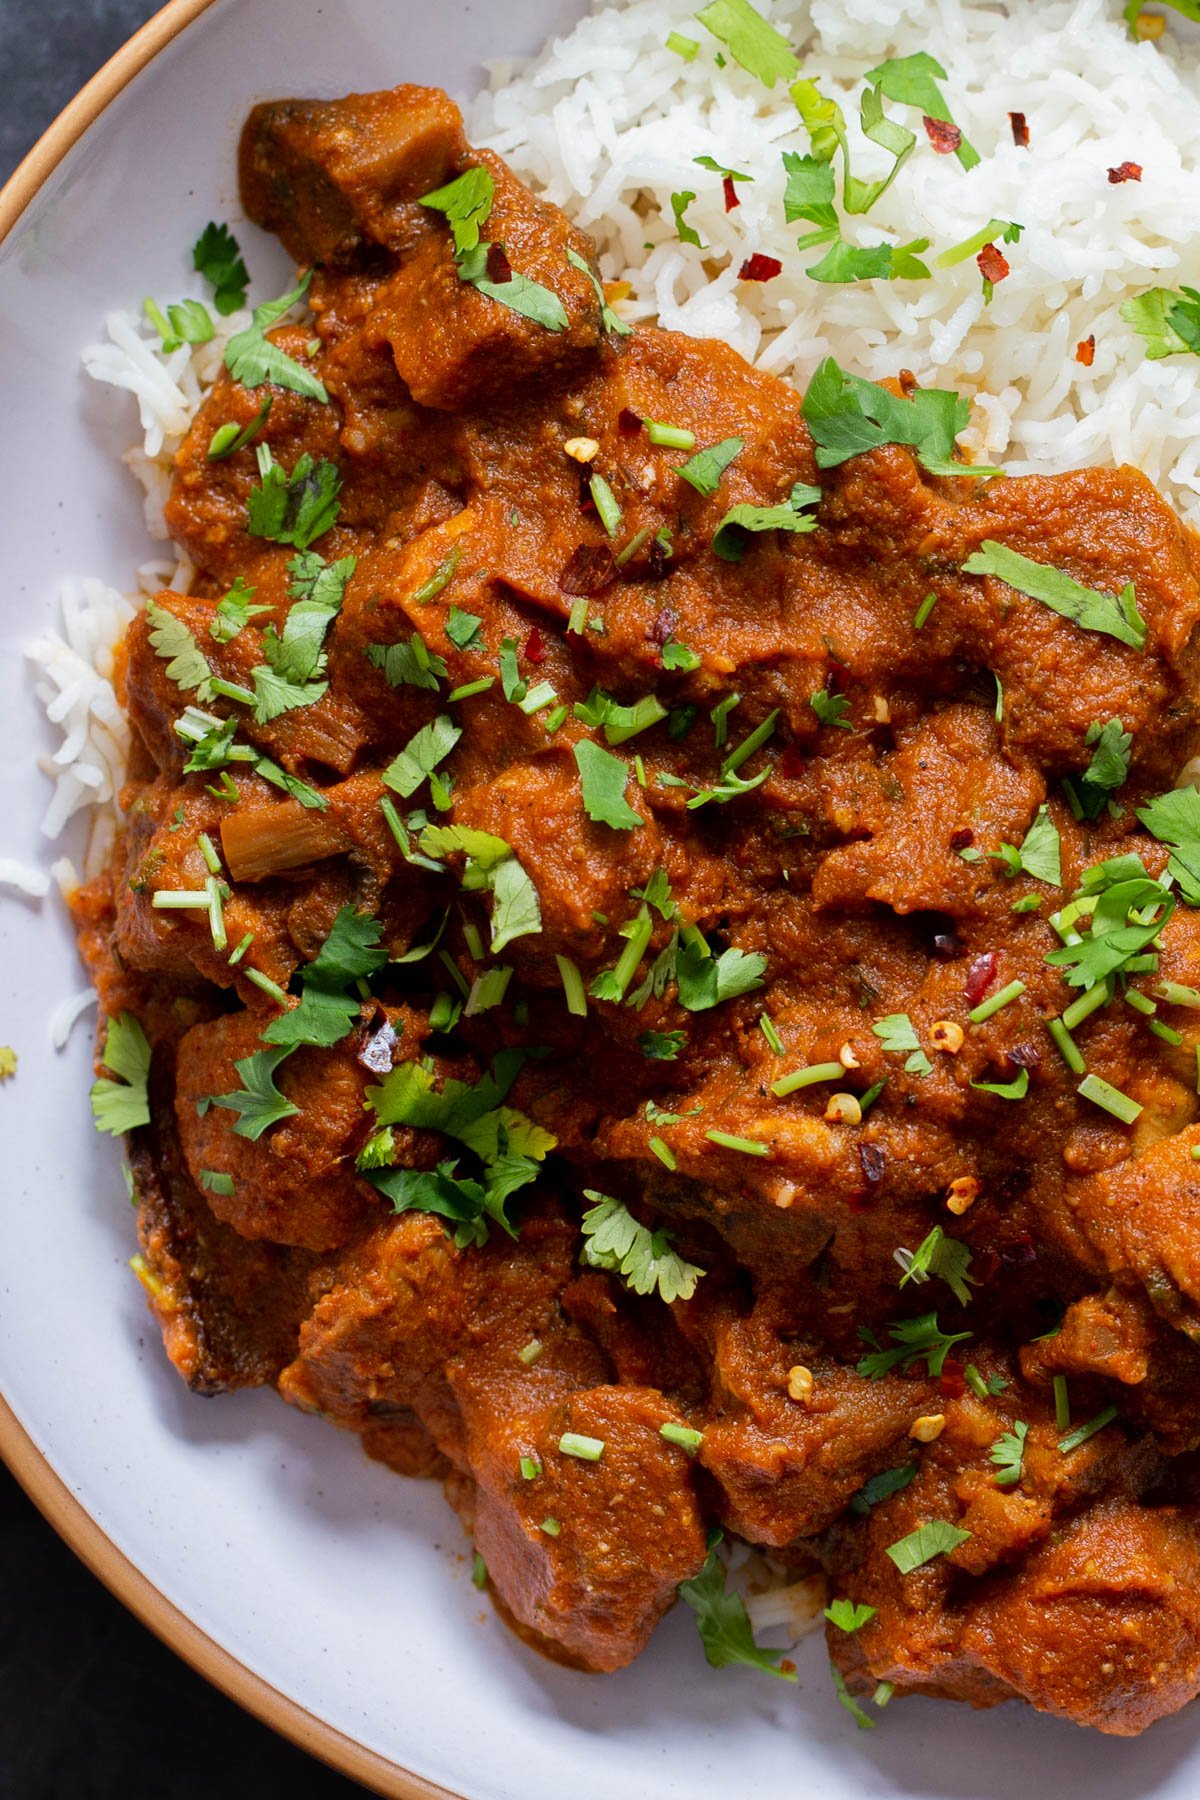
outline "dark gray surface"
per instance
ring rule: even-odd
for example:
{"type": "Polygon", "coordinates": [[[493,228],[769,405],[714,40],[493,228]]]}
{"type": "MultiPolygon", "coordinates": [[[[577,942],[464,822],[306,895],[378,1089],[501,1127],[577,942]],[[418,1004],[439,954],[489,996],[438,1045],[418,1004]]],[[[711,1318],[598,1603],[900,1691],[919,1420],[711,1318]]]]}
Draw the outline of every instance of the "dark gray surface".
{"type": "MultiPolygon", "coordinates": [[[[365,1790],[325,1769],[257,1723],[203,1682],[127,1613],[65,1548],[0,1465],[0,1583],[4,1624],[0,1661],[0,1800],[277,1800],[352,1800],[365,1790]]],[[[150,0],[0,0],[0,183],[80,86],[158,7],[150,0]]]]}

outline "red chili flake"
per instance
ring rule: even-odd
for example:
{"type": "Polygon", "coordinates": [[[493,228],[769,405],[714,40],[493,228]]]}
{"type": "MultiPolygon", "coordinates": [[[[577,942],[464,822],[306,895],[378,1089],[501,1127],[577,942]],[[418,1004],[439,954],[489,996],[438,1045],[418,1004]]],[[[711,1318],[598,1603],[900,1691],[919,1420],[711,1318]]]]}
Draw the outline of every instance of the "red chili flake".
{"type": "Polygon", "coordinates": [[[582,512],[587,515],[596,516],[596,510],[594,498],[592,494],[589,475],[586,470],[580,475],[579,486],[579,505],[582,512]]]}
{"type": "Polygon", "coordinates": [[[858,1147],[858,1158],[864,1179],[872,1184],[878,1184],[883,1178],[885,1167],[885,1153],[880,1146],[870,1143],[860,1143],[858,1147]]]}
{"type": "Polygon", "coordinates": [[[1023,1234],[1008,1242],[997,1246],[997,1253],[1002,1264],[1010,1268],[1027,1266],[1037,1260],[1038,1253],[1033,1240],[1028,1234],[1023,1234]]]}
{"type": "Polygon", "coordinates": [[[619,431],[624,434],[632,435],[638,433],[642,428],[643,420],[637,413],[624,406],[620,411],[617,422],[619,431]]]}
{"type": "Polygon", "coordinates": [[[1108,182],[1113,185],[1118,185],[1128,181],[1140,182],[1142,178],[1142,166],[1130,161],[1125,161],[1114,168],[1109,168],[1107,172],[1108,182]]]}
{"type": "Polygon", "coordinates": [[[966,1387],[964,1366],[955,1359],[947,1358],[943,1365],[939,1381],[939,1390],[942,1397],[949,1399],[960,1399],[965,1393],[966,1387]]]}
{"type": "Polygon", "coordinates": [[[1075,360],[1080,364],[1086,367],[1092,366],[1095,354],[1095,337],[1093,333],[1086,339],[1079,342],[1076,347],[1075,354],[1075,360]]]}
{"type": "Polygon", "coordinates": [[[651,641],[660,646],[672,635],[679,622],[679,615],[670,608],[662,608],[655,619],[648,634],[651,641]]]}
{"type": "Polygon", "coordinates": [[[989,951],[974,959],[969,968],[963,992],[968,1004],[973,1007],[978,1004],[994,981],[996,976],[998,960],[996,953],[989,951]]]}
{"type": "Polygon", "coordinates": [[[781,273],[782,265],[780,260],[756,251],[740,266],[738,279],[748,281],[765,282],[775,278],[781,273]]]}
{"type": "Polygon", "coordinates": [[[493,242],[488,248],[486,266],[488,280],[499,285],[506,284],[512,280],[513,270],[502,246],[493,242]]]}
{"type": "Polygon", "coordinates": [[[964,827],[955,830],[950,837],[949,844],[950,849],[956,852],[970,847],[974,842],[974,834],[972,829],[964,827]]]}
{"type": "Polygon", "coordinates": [[[726,175],[723,179],[724,202],[726,214],[730,212],[740,205],[740,201],[732,176],[726,175]]]}
{"type": "Polygon", "coordinates": [[[1031,1042],[1024,1042],[1011,1047],[1006,1053],[1007,1061],[1019,1069],[1023,1068],[1028,1069],[1039,1067],[1041,1059],[1041,1052],[1037,1045],[1031,1042]]]}
{"type": "Polygon", "coordinates": [[[1030,140],[1030,135],[1025,113],[1021,112],[1010,112],[1009,116],[1014,144],[1018,147],[1028,148],[1030,140]]]}
{"type": "Polygon", "coordinates": [[[971,1266],[972,1280],[981,1287],[989,1285],[1001,1268],[1000,1258],[991,1247],[975,1253],[971,1266]]]}
{"type": "Polygon", "coordinates": [[[995,244],[988,244],[981,249],[975,259],[985,281],[997,284],[1010,274],[1010,266],[1006,258],[995,244]]]}
{"type": "Polygon", "coordinates": [[[535,627],[529,632],[524,648],[524,658],[534,665],[539,665],[545,662],[547,653],[545,642],[539,630],[535,627]]]}
{"type": "Polygon", "coordinates": [[[611,548],[606,544],[590,545],[581,543],[574,552],[558,578],[558,584],[563,594],[594,596],[601,592],[616,580],[617,571],[611,548]]]}
{"type": "Polygon", "coordinates": [[[788,744],[775,764],[775,774],[784,779],[798,779],[806,772],[807,764],[797,746],[788,744]]]}
{"type": "Polygon", "coordinates": [[[936,153],[944,155],[956,153],[962,144],[962,132],[957,126],[948,121],[937,120],[923,115],[923,124],[931,145],[936,153]]]}

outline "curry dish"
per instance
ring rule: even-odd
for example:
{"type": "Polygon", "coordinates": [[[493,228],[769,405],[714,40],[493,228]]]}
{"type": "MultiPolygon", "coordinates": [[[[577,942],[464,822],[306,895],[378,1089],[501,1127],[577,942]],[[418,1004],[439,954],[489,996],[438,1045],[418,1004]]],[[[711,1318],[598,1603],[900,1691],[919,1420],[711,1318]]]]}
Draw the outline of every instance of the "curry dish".
{"type": "Polygon", "coordinates": [[[1197,543],[1135,469],[1001,480],[952,460],[961,406],[899,372],[891,393],[823,364],[804,398],[720,344],[622,323],[580,232],[464,139],[457,110],[435,90],[259,106],[241,140],[243,205],[311,275],[306,323],[267,307],[208,396],[178,457],[167,519],[196,576],[150,604],[129,630],[122,675],[136,750],[112,867],[76,900],[82,947],[103,995],[98,1114],[130,1132],[144,1280],[175,1368],[201,1394],[260,1384],[350,1430],[396,1471],[442,1478],[503,1612],[530,1641],[585,1670],[614,1670],[637,1656],[682,1586],[711,1659],[793,1671],[755,1643],[711,1543],[716,1529],[830,1579],[829,1654],[851,1704],[919,1691],[987,1706],[1009,1697],[1111,1733],[1134,1734],[1200,1690],[1200,1118],[1200,793],[1178,782],[1196,745],[1197,543]]]}

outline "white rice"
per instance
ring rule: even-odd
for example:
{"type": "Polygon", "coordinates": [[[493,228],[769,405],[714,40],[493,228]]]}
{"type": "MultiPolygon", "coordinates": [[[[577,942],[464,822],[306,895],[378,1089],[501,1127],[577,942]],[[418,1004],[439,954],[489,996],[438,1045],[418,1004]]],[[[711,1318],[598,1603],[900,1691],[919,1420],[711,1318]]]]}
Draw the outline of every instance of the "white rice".
{"type": "Polygon", "coordinates": [[[471,132],[597,239],[605,277],[632,283],[625,316],[728,342],[761,367],[804,385],[822,355],[875,380],[910,368],[923,383],[958,389],[978,402],[964,443],[977,460],[1000,460],[1011,474],[1056,472],[1088,464],[1137,463],[1191,523],[1200,524],[1200,364],[1190,355],[1149,363],[1140,337],[1119,316],[1120,303],[1152,286],[1200,285],[1200,117],[1195,39],[1184,42],[1172,26],[1158,44],[1132,42],[1116,0],[1010,0],[1009,8],[984,0],[758,0],[800,55],[803,74],[841,104],[849,122],[855,174],[881,176],[891,162],[857,132],[864,73],[886,58],[928,51],[945,66],[948,106],[983,159],[970,173],[928,145],[917,110],[885,102],[888,116],[918,133],[918,144],[890,190],[863,220],[844,220],[845,237],[860,244],[932,239],[931,258],[998,217],[1026,227],[1019,244],[1004,247],[1012,268],[986,308],[974,257],[927,280],[818,285],[804,272],[825,250],[800,251],[783,214],[782,150],[807,151],[810,144],[784,82],[769,90],[731,61],[717,68],[719,45],[696,20],[690,0],[621,0],[603,5],[529,63],[496,65],[489,90],[468,109],[471,132]],[[755,177],[736,186],[741,205],[726,215],[720,177],[695,165],[700,154],[755,177]],[[764,284],[737,280],[742,261],[755,250],[781,259],[783,274],[764,284]],[[679,243],[669,197],[689,189],[697,194],[686,215],[708,249],[679,243]],[[1106,170],[1130,159],[1143,167],[1143,181],[1110,185],[1106,170]],[[691,63],[664,46],[672,30],[701,43],[691,63]],[[1026,114],[1030,148],[1014,146],[1008,112],[1026,114]],[[1095,334],[1092,367],[1076,362],[1075,345],[1095,334]]]}

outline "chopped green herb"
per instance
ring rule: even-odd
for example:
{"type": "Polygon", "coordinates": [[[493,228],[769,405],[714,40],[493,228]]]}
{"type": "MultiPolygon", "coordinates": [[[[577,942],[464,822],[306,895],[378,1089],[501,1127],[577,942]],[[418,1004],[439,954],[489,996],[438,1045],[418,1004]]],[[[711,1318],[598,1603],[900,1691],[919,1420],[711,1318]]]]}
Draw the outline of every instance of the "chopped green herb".
{"type": "Polygon", "coordinates": [[[704,1270],[688,1262],[670,1248],[672,1234],[666,1231],[652,1232],[634,1218],[622,1201],[587,1188],[584,1195],[592,1204],[582,1217],[581,1228],[585,1241],[581,1259],[589,1265],[619,1275],[633,1292],[643,1295],[656,1294],[669,1305],[678,1299],[690,1299],[704,1270]]]}
{"type": "Polygon", "coordinates": [[[609,484],[600,474],[593,474],[589,480],[589,490],[598,515],[607,535],[611,540],[619,534],[622,518],[622,511],[609,484]]]}
{"type": "Polygon", "coordinates": [[[827,727],[837,727],[848,731],[853,729],[852,724],[848,717],[849,709],[849,701],[846,696],[831,693],[825,689],[817,689],[809,698],[809,703],[820,724],[827,727]]]}
{"type": "MultiPolygon", "coordinates": [[[[866,80],[888,98],[899,104],[914,106],[927,118],[953,125],[955,122],[937,83],[947,79],[945,68],[926,52],[918,52],[910,56],[888,60],[866,73],[866,80]]],[[[980,156],[963,134],[955,152],[963,170],[969,170],[980,162],[980,156]]]]}
{"type": "Polygon", "coordinates": [[[445,185],[420,197],[419,204],[442,213],[448,221],[457,253],[472,250],[480,243],[481,228],[491,212],[495,188],[494,179],[485,166],[477,165],[469,168],[445,185]]]}
{"type": "MultiPolygon", "coordinates": [[[[686,450],[694,449],[695,444],[695,434],[689,430],[646,418],[642,423],[647,437],[652,444],[686,450]]],[[[697,161],[712,160],[698,158],[697,161]]]]}
{"type": "Polygon", "coordinates": [[[323,403],[328,403],[328,394],[321,380],[265,336],[307,293],[312,277],[309,271],[293,290],[276,300],[264,303],[253,310],[251,326],[230,338],[225,350],[224,363],[234,379],[247,388],[254,389],[267,382],[323,403]]]}
{"type": "Polygon", "coordinates": [[[628,764],[589,740],[583,738],[572,747],[580,778],[584,808],[589,819],[619,830],[631,830],[644,824],[640,814],[628,804],[624,797],[629,778],[628,764]]]}
{"type": "Polygon", "coordinates": [[[290,544],[303,551],[334,524],[340,510],[341,475],[334,464],[326,460],[315,463],[308,451],[301,455],[289,476],[274,460],[268,445],[259,444],[256,451],[261,483],[249,491],[247,531],[252,535],[290,544]]]}
{"type": "Polygon", "coordinates": [[[710,1547],[704,1566],[696,1576],[678,1585],[679,1596],[695,1612],[707,1662],[714,1668],[744,1665],[792,1682],[797,1680],[795,1670],[778,1667],[784,1655],[780,1650],[762,1648],[756,1644],[743,1600],[735,1593],[726,1592],[725,1571],[714,1542],[710,1547]]]}
{"type": "Polygon", "coordinates": [[[669,1421],[660,1426],[660,1435],[667,1441],[683,1449],[690,1455],[696,1454],[703,1442],[703,1432],[669,1421]]]}
{"type": "Polygon", "coordinates": [[[207,1191],[223,1197],[228,1197],[234,1195],[235,1187],[233,1177],[227,1173],[201,1169],[199,1173],[199,1180],[202,1187],[207,1191]]]}
{"type": "Polygon", "coordinates": [[[970,1287],[977,1284],[969,1272],[972,1255],[969,1246],[959,1240],[947,1237],[941,1225],[935,1225],[910,1258],[900,1283],[902,1289],[910,1280],[921,1282],[931,1277],[941,1278],[964,1306],[971,1300],[970,1287]]]}
{"type": "Polygon", "coordinates": [[[630,336],[633,329],[619,317],[607,301],[603,284],[596,275],[592,266],[569,244],[566,250],[566,258],[571,265],[586,276],[592,287],[601,310],[601,317],[604,330],[617,336],[630,336]]]}
{"type": "Polygon", "coordinates": [[[1023,1460],[1028,1427],[1026,1422],[1017,1420],[1012,1431],[1001,1435],[989,1449],[989,1459],[999,1470],[994,1479],[996,1486],[1009,1486],[1018,1484],[1023,1474],[1023,1460]]]}
{"type": "Polygon", "coordinates": [[[150,1123],[148,1081],[152,1054],[150,1044],[140,1023],[132,1013],[124,1012],[108,1018],[101,1065],[111,1073],[96,1079],[90,1091],[91,1112],[96,1129],[117,1136],[150,1123]]]}
{"type": "Polygon", "coordinates": [[[558,294],[514,270],[505,281],[494,281],[488,274],[488,256],[493,246],[481,241],[472,249],[456,254],[456,266],[460,280],[524,317],[554,333],[565,331],[570,321],[558,294]]]}
{"type": "Polygon", "coordinates": [[[688,942],[679,953],[675,969],[680,1004],[688,1011],[698,1012],[760,988],[767,964],[767,958],[759,952],[745,953],[733,946],[715,957],[693,942],[688,942]]]}
{"type": "Polygon", "coordinates": [[[939,597],[931,591],[922,601],[913,619],[913,627],[916,632],[922,630],[930,617],[939,597]]]}
{"type": "Polygon", "coordinates": [[[488,1573],[485,1561],[481,1554],[477,1551],[473,1554],[472,1567],[472,1583],[478,1589],[482,1590],[486,1588],[488,1580],[488,1573]]]}
{"type": "Polygon", "coordinates": [[[744,448],[744,440],[739,437],[731,437],[698,452],[677,470],[677,474],[703,496],[709,496],[716,492],[726,471],[744,448]]]}
{"type": "Polygon", "coordinates": [[[831,1662],[830,1671],[836,1695],[840,1705],[846,1710],[855,1721],[859,1729],[874,1729],[877,1722],[870,1718],[850,1692],[842,1672],[831,1662]]]}
{"type": "Polygon", "coordinates": [[[1077,1448],[1113,1421],[1117,1416],[1118,1409],[1114,1404],[1110,1404],[1090,1420],[1059,1440],[1058,1448],[1061,1453],[1066,1454],[1077,1448]]]}
{"type": "Polygon", "coordinates": [[[166,318],[156,302],[148,297],[143,304],[143,309],[152,326],[159,332],[164,353],[170,354],[184,343],[196,345],[211,341],[215,334],[214,324],[206,308],[199,301],[187,300],[169,305],[166,318]]]}
{"type": "Polygon", "coordinates": [[[1012,221],[994,218],[977,232],[939,254],[935,261],[938,268],[953,267],[975,255],[998,238],[1010,243],[1018,242],[1024,228],[1012,221]]]}
{"type": "Polygon", "coordinates": [[[460,650],[464,650],[472,645],[478,638],[482,621],[479,617],[461,610],[452,605],[445,621],[445,632],[450,641],[460,650]]]}
{"type": "Polygon", "coordinates": [[[1142,1105],[1095,1074],[1089,1074],[1078,1085],[1077,1092],[1126,1124],[1132,1124],[1144,1110],[1142,1105]]]}
{"type": "Polygon", "coordinates": [[[880,1040],[885,1051],[894,1054],[908,1054],[904,1066],[906,1071],[922,1077],[932,1074],[932,1065],[921,1047],[911,1020],[907,1014],[897,1014],[888,1016],[872,1024],[872,1033],[880,1040]]]}
{"type": "Polygon", "coordinates": [[[245,305],[249,276],[237,241],[225,225],[209,222],[192,249],[193,266],[213,287],[213,303],[218,313],[226,317],[245,305]]]}
{"type": "Polygon", "coordinates": [[[1021,980],[1013,980],[988,998],[981,1002],[968,1013],[968,1017],[972,1023],[982,1023],[1026,992],[1026,986],[1021,980]]]}
{"type": "MultiPolygon", "coordinates": [[[[701,667],[702,658],[697,652],[672,637],[668,637],[662,645],[661,660],[663,669],[690,672],[701,667]]],[[[688,729],[694,717],[694,708],[687,722],[688,729]]],[[[680,735],[686,735],[686,729],[680,735]]]]}
{"type": "MultiPolygon", "coordinates": [[[[272,1125],[299,1112],[299,1108],[279,1091],[274,1080],[276,1071],[296,1046],[287,1044],[276,1048],[260,1051],[234,1062],[234,1069],[242,1085],[238,1090],[225,1095],[212,1097],[212,1104],[239,1114],[232,1130],[238,1135],[255,1142],[272,1125]]],[[[257,972],[246,969],[248,977],[257,972]]]]}
{"type": "Polygon", "coordinates": [[[954,1344],[968,1339],[972,1333],[945,1334],[939,1330],[936,1311],[888,1326],[888,1334],[893,1340],[894,1347],[887,1350],[882,1349],[873,1333],[867,1327],[859,1327],[859,1335],[870,1347],[870,1353],[861,1358],[856,1366],[856,1372],[869,1379],[878,1379],[899,1365],[909,1369],[916,1361],[925,1360],[931,1378],[938,1378],[942,1373],[946,1357],[954,1344]]]}
{"type": "Polygon", "coordinates": [[[591,1462],[601,1461],[605,1447],[604,1440],[572,1432],[562,1434],[558,1441],[558,1448],[561,1454],[580,1460],[591,1462]]]}
{"type": "Polygon", "coordinates": [[[783,1098],[812,1085],[840,1080],[845,1076],[845,1069],[841,1063],[832,1061],[802,1067],[780,1078],[771,1084],[771,1092],[778,1097],[783,1098]]]}
{"type": "Polygon", "coordinates": [[[822,360],[809,383],[801,410],[816,445],[816,461],[821,468],[837,467],[857,454],[891,443],[912,446],[924,468],[936,475],[989,476],[1000,472],[994,468],[962,464],[952,460],[956,438],[969,422],[969,401],[950,390],[919,388],[907,399],[897,398],[872,383],[844,371],[831,356],[822,360]]]}
{"type": "Polygon", "coordinates": [[[991,576],[1002,580],[1010,587],[1048,606],[1084,629],[1106,634],[1139,651],[1145,648],[1147,626],[1137,608],[1133,582],[1128,583],[1117,597],[1082,585],[1062,571],[1030,559],[992,540],[984,540],[980,549],[962,564],[965,573],[991,576]]]}
{"type": "Polygon", "coordinates": [[[643,1055],[652,1061],[675,1061],[686,1046],[687,1036],[684,1031],[661,1032],[650,1030],[639,1035],[639,1046],[643,1055]]]}
{"type": "Polygon", "coordinates": [[[414,630],[408,643],[370,644],[364,647],[369,662],[383,673],[387,683],[395,689],[408,684],[419,689],[437,692],[441,682],[449,674],[444,659],[430,651],[419,631],[414,630]]]}
{"type": "Polygon", "coordinates": [[[416,733],[406,746],[393,760],[383,774],[384,784],[405,798],[411,797],[452,750],[462,736],[461,730],[448,715],[440,715],[416,733]]]}
{"type": "Polygon", "coordinates": [[[923,1566],[937,1556],[950,1553],[971,1537],[972,1533],[941,1520],[931,1520],[921,1525],[905,1537],[886,1547],[886,1552],[901,1574],[908,1574],[923,1566]]]}
{"type": "Polygon", "coordinates": [[[864,1517],[876,1505],[908,1486],[917,1474],[919,1464],[912,1462],[881,1471],[869,1478],[851,1499],[850,1510],[864,1517]]]}
{"type": "MultiPolygon", "coordinates": [[[[1177,293],[1163,288],[1154,288],[1123,303],[1119,309],[1121,317],[1143,338],[1146,358],[1152,360],[1188,352],[1200,354],[1200,291],[1183,285],[1177,293]]],[[[1179,4],[1179,0],[1167,0],[1168,4],[1179,4]]]]}
{"type": "Polygon", "coordinates": [[[212,697],[213,671],[187,626],[153,599],[146,599],[145,615],[150,624],[149,641],[156,655],[167,663],[166,672],[169,679],[185,692],[194,692],[203,703],[212,697]]]}
{"type": "Polygon", "coordinates": [[[706,247],[695,229],[686,219],[687,209],[697,196],[692,189],[671,193],[670,200],[677,234],[680,241],[702,249],[706,247]]]}
{"type": "Polygon", "coordinates": [[[983,1091],[1004,1099],[1013,1100],[1023,1099],[1027,1095],[1029,1084],[1028,1068],[1021,1067],[1014,1079],[1007,1083],[979,1081],[971,1081],[969,1086],[979,1091],[983,1091]]]}
{"type": "Polygon", "coordinates": [[[689,62],[694,60],[700,47],[699,42],[672,30],[668,35],[665,41],[665,47],[689,62]]]}
{"type": "Polygon", "coordinates": [[[756,1157],[770,1157],[772,1153],[770,1145],[759,1140],[725,1132],[720,1130],[709,1130],[704,1133],[706,1139],[721,1148],[756,1157]]]}
{"type": "Polygon", "coordinates": [[[1178,885],[1183,898],[1188,905],[1200,905],[1200,795],[1194,787],[1185,786],[1159,796],[1137,809],[1136,817],[1156,839],[1170,846],[1172,853],[1168,863],[1168,871],[1178,885]]]}
{"type": "Polygon", "coordinates": [[[799,72],[800,64],[787,39],[778,31],[746,0],[712,0],[696,14],[697,20],[729,50],[730,54],[739,65],[769,88],[773,88],[777,79],[791,81],[799,72]]]}
{"type": "Polygon", "coordinates": [[[877,1609],[867,1604],[856,1604],[846,1598],[836,1598],[824,1610],[824,1616],[838,1629],[849,1634],[855,1633],[870,1623],[877,1613],[877,1609]]]}

